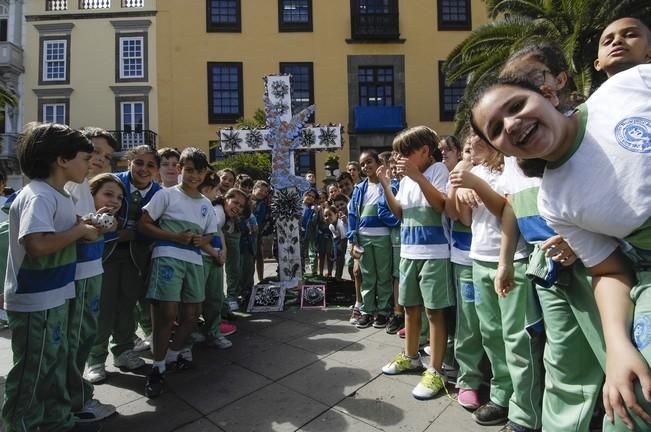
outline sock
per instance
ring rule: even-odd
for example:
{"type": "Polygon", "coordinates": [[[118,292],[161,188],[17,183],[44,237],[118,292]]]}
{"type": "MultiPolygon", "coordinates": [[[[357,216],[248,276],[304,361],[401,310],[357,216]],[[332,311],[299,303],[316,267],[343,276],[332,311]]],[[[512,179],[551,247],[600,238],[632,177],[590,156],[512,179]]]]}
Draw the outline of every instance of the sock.
{"type": "Polygon", "coordinates": [[[362,305],[362,303],[360,302],[356,302],[354,306],[356,308],[360,308],[362,305]]]}
{"type": "Polygon", "coordinates": [[[152,365],[152,369],[154,368],[158,368],[159,373],[163,374],[166,370],[166,364],[165,360],[161,360],[163,361],[154,361],[152,365]]]}
{"type": "Polygon", "coordinates": [[[394,312],[394,315],[397,316],[403,316],[404,314],[404,312],[402,311],[398,312],[394,312]]]}

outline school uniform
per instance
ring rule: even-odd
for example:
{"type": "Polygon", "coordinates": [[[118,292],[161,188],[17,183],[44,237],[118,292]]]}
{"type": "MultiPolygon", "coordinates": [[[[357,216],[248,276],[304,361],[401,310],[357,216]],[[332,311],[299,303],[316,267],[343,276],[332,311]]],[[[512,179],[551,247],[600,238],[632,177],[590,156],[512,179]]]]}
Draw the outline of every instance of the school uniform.
{"type": "MultiPolygon", "coordinates": [[[[221,313],[224,305],[223,274],[223,265],[218,265],[213,258],[203,251],[201,251],[203,260],[204,276],[206,281],[205,286],[205,299],[203,304],[202,313],[205,321],[204,328],[204,332],[214,338],[221,336],[220,326],[222,319],[221,313]]],[[[217,233],[214,238],[211,244],[215,250],[222,250],[221,237],[219,236],[226,221],[226,216],[222,205],[217,204],[213,207],[216,218],[217,233]]]]}

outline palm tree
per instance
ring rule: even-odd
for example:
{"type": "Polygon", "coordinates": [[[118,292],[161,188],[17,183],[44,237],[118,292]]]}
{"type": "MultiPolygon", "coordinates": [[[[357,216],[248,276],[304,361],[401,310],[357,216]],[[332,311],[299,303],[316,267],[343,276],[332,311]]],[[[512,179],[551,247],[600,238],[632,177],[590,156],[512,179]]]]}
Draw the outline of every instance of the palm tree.
{"type": "Polygon", "coordinates": [[[16,95],[10,90],[5,87],[0,85],[0,107],[8,105],[14,107],[18,104],[17,100],[16,95]]]}
{"type": "MultiPolygon", "coordinates": [[[[601,32],[609,23],[618,18],[629,16],[640,18],[644,23],[651,24],[651,2],[647,0],[484,0],[490,17],[493,21],[478,28],[449,54],[445,66],[446,78],[449,83],[467,76],[466,96],[470,94],[486,79],[496,74],[510,54],[527,44],[542,40],[552,40],[560,44],[569,66],[570,86],[584,96],[589,95],[595,83],[602,81],[605,77],[594,70],[592,65],[596,55],[598,39],[601,32]]],[[[457,109],[457,133],[465,120],[466,105],[461,101],[457,109]]]]}

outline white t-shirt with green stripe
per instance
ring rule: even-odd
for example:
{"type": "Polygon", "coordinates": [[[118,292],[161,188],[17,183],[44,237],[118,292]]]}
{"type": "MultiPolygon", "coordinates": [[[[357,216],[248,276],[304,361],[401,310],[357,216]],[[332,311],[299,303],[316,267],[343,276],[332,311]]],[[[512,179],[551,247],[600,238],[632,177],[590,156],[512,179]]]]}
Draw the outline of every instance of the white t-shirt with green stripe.
{"type": "Polygon", "coordinates": [[[38,233],[57,233],[69,230],[75,225],[77,220],[74,204],[70,196],[58,190],[41,180],[33,180],[21,190],[9,210],[9,249],[4,293],[6,310],[21,312],[33,312],[45,310],[60,306],[68,299],[75,297],[76,243],[72,243],[55,253],[40,257],[29,257],[22,243],[27,235],[38,233]]]}
{"type": "Polygon", "coordinates": [[[619,244],[618,239],[629,242],[646,262],[651,261],[651,65],[642,65],[619,73],[608,80],[579,108],[580,124],[574,146],[562,160],[548,165],[545,171],[538,199],[538,207],[553,229],[565,239],[588,268],[599,264],[607,258],[619,244]]]}
{"type": "Polygon", "coordinates": [[[358,230],[359,234],[370,236],[390,236],[390,229],[379,220],[378,213],[378,204],[383,192],[382,187],[380,183],[371,183],[369,180],[367,188],[363,197],[358,222],[358,230]]]}
{"type": "MultiPolygon", "coordinates": [[[[155,194],[147,205],[143,207],[143,211],[147,211],[150,217],[159,223],[160,228],[166,231],[178,233],[188,230],[196,234],[217,234],[217,220],[215,211],[210,201],[202,196],[194,198],[189,196],[178,186],[162,189],[155,194]]],[[[200,249],[191,245],[184,245],[170,241],[156,240],[151,258],[162,257],[170,257],[202,266],[202,260],[200,249]]]]}
{"type": "MultiPolygon", "coordinates": [[[[409,177],[405,177],[401,181],[396,199],[400,202],[402,212],[401,227],[401,245],[400,254],[401,258],[416,259],[445,259],[450,257],[448,242],[442,223],[442,215],[434,210],[425,197],[419,185],[409,177]]],[[[434,187],[441,192],[445,193],[448,180],[448,170],[444,164],[437,162],[428,167],[423,174],[434,187]]]]}

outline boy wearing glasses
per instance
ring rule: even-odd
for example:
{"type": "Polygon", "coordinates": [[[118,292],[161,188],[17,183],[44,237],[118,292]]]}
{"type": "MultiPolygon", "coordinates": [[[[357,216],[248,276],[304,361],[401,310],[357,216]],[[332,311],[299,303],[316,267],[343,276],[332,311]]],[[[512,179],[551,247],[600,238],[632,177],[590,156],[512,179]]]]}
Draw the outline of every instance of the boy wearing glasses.
{"type": "Polygon", "coordinates": [[[118,218],[119,224],[117,232],[105,234],[104,275],[101,292],[99,321],[96,339],[88,360],[88,367],[84,377],[91,383],[97,383],[106,379],[105,364],[108,353],[108,342],[111,335],[114,344],[111,348],[114,358],[114,365],[120,369],[133,370],[143,367],[145,363],[133,350],[134,346],[133,335],[135,326],[134,309],[136,303],[146,292],[145,282],[150,260],[150,240],[136,232],[136,225],[142,214],[142,209],[161,188],[154,180],[158,174],[161,159],[153,148],[143,144],[130,150],[127,156],[129,163],[127,171],[116,174],[123,184],[126,191],[125,199],[118,218]]]}

